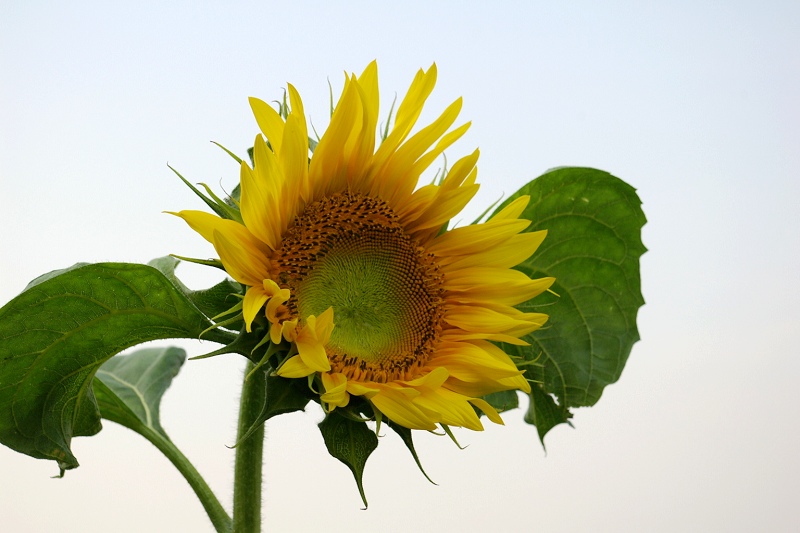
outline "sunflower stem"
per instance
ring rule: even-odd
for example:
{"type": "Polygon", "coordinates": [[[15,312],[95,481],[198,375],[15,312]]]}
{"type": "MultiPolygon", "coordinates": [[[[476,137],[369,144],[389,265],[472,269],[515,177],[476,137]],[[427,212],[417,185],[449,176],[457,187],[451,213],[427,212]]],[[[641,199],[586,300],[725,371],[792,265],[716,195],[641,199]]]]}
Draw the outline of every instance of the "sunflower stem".
{"type": "Polygon", "coordinates": [[[162,452],[184,477],[197,496],[208,515],[217,533],[231,533],[231,519],[204,479],[192,464],[166,435],[153,430],[145,425],[141,426],[134,430],[142,435],[162,452]]]}
{"type": "Polygon", "coordinates": [[[244,375],[240,404],[235,465],[233,515],[233,533],[259,533],[261,529],[262,479],[264,430],[263,424],[247,438],[242,440],[256,420],[264,404],[266,391],[265,373],[259,371],[249,375],[255,366],[252,362],[248,362],[244,375]]]}

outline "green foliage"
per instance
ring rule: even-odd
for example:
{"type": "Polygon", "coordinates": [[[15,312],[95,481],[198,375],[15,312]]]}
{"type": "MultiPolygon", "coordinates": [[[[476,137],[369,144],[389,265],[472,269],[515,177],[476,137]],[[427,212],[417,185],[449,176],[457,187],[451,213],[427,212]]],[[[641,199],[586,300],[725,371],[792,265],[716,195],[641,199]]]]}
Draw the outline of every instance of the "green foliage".
{"type": "Polygon", "coordinates": [[[177,347],[143,349],[128,355],[118,355],[105,362],[96,373],[93,387],[97,403],[102,417],[141,433],[140,427],[143,426],[166,437],[160,421],[160,403],[164,393],[171,384],[172,380],[178,373],[186,358],[185,351],[177,347]]]}
{"type": "MultiPolygon", "coordinates": [[[[510,391],[502,391],[490,394],[484,397],[485,400],[500,413],[519,407],[519,400],[516,390],[510,391]]],[[[478,414],[483,414],[479,409],[478,414]]]]}
{"type": "MultiPolygon", "coordinates": [[[[173,338],[197,338],[211,323],[186,296],[157,269],[144,265],[109,263],[76,266],[37,278],[20,294],[0,310],[0,443],[33,457],[57,460],[62,471],[79,466],[69,447],[72,437],[93,435],[101,429],[98,407],[91,385],[95,373],[104,362],[124,349],[151,340],[173,338]]],[[[218,336],[212,331],[205,337],[216,341],[218,336]]]]}
{"type": "MultiPolygon", "coordinates": [[[[171,256],[164,256],[151,261],[147,264],[157,269],[178,288],[182,291],[185,296],[202,312],[209,317],[214,317],[227,311],[241,301],[236,295],[243,293],[242,286],[228,277],[211,288],[199,290],[192,290],[187,287],[176,277],[175,270],[181,261],[171,256]]],[[[241,320],[231,325],[227,328],[237,330],[245,324],[241,320]]]]}
{"type": "Polygon", "coordinates": [[[199,498],[217,532],[231,532],[231,519],[205,481],[190,462],[171,441],[161,425],[160,418],[160,404],[163,396],[182,366],[186,358],[185,352],[178,347],[142,349],[127,355],[118,355],[105,362],[97,372],[93,382],[94,393],[102,417],[120,424],[136,432],[148,440],[164,454],[184,477],[199,498]]]}
{"type": "Polygon", "coordinates": [[[637,311],[644,303],[640,288],[639,258],[646,250],[641,241],[641,228],[646,223],[640,200],[631,186],[606,172],[587,168],[562,168],[553,170],[530,182],[507,200],[498,209],[520,195],[530,195],[530,201],[522,217],[532,220],[528,231],[548,230],[547,237],[538,251],[518,268],[533,277],[553,276],[557,279],[551,290],[559,296],[547,293],[519,306],[521,310],[547,313],[551,316],[545,327],[524,338],[531,346],[502,345],[506,352],[518,358],[534,388],[525,421],[536,425],[541,440],[553,426],[569,421],[571,408],[594,405],[599,399],[605,386],[615,382],[620,376],[634,343],[639,339],[636,321],[637,311]]]}
{"type": "Polygon", "coordinates": [[[412,430],[403,426],[401,426],[387,419],[387,425],[398,434],[408,449],[422,474],[425,476],[428,481],[435,485],[436,483],[432,481],[423,468],[415,448],[413,441],[412,430]]]}
{"type": "MultiPolygon", "coordinates": [[[[223,218],[237,221],[241,223],[242,219],[241,214],[237,206],[220,198],[205,184],[200,184],[206,191],[208,195],[204,194],[187,180],[176,170],[170,166],[169,168],[210,208],[219,216],[223,218]]],[[[233,154],[226,149],[224,150],[233,156],[233,154]]]]}
{"type": "Polygon", "coordinates": [[[342,416],[335,411],[328,414],[319,426],[329,453],[348,467],[353,474],[365,507],[368,506],[363,486],[363,473],[366,462],[370,454],[377,448],[378,440],[374,432],[367,427],[366,423],[342,416]]]}
{"type": "Polygon", "coordinates": [[[263,397],[263,404],[253,423],[243,436],[239,440],[241,441],[248,438],[269,419],[278,415],[303,410],[310,400],[306,384],[301,381],[283,378],[276,375],[269,375],[272,369],[268,367],[262,367],[254,371],[264,374],[264,383],[265,391],[263,397]]]}

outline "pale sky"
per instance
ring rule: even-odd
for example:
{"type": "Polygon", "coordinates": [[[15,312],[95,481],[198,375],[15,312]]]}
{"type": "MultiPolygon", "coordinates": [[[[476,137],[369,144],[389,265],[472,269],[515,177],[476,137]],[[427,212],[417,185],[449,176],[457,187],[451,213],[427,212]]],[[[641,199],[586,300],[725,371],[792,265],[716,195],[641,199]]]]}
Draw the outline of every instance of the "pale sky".
{"type": "MultiPolygon", "coordinates": [[[[208,141],[214,140],[243,155],[258,131],[246,98],[279,99],[287,81],[302,93],[307,114],[320,132],[328,118],[328,79],[338,91],[344,72],[358,71],[378,59],[384,116],[394,94],[403,94],[417,69],[437,62],[440,79],[427,108],[430,119],[458,96],[465,97],[461,120],[473,120],[471,131],[446,153],[451,161],[480,147],[480,191],[463,218],[470,221],[494,200],[555,166],[591,166],[612,172],[638,189],[648,221],[643,233],[642,283],[646,305],[638,314],[641,337],[619,382],[608,387],[598,405],[575,413],[574,429],[561,425],[548,434],[546,456],[520,410],[505,413],[506,426],[458,432],[463,452],[445,438],[420,433],[416,448],[436,487],[425,480],[398,439],[387,432],[367,465],[364,482],[371,507],[365,512],[348,469],[328,455],[315,424],[323,417],[317,406],[268,422],[265,463],[265,531],[526,531],[549,532],[800,531],[800,415],[798,325],[800,286],[800,184],[800,5],[796,2],[545,2],[257,2],[218,7],[209,2],[64,3],[33,2],[0,3],[0,183],[4,199],[0,237],[0,304],[14,297],[36,275],[81,261],[145,261],[171,253],[197,257],[212,256],[211,247],[181,222],[161,211],[203,208],[167,167],[168,162],[190,180],[230,190],[239,178],[236,163],[208,141]]],[[[140,436],[107,421],[100,435],[72,441],[81,467],[54,481],[57,466],[0,447],[0,522],[6,532],[213,532],[194,493],[165,459],[140,436]]],[[[241,359],[234,355],[187,363],[164,399],[161,423],[230,509],[234,437],[241,359]]],[[[197,289],[217,279],[204,269],[183,267],[183,278],[197,289]]],[[[214,345],[179,341],[194,356],[214,345]]]]}

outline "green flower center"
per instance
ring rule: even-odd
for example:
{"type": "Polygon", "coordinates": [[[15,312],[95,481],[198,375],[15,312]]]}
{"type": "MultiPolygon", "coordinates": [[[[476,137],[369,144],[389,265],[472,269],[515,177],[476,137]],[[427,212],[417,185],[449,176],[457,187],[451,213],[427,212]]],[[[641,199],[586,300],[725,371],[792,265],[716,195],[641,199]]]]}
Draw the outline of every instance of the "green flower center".
{"type": "Polygon", "coordinates": [[[346,373],[349,378],[384,382],[393,379],[410,379],[415,369],[424,364],[440,332],[443,312],[442,277],[432,255],[428,254],[404,232],[393,211],[382,200],[345,191],[311,204],[286,233],[280,252],[279,264],[284,275],[282,279],[291,289],[290,310],[302,319],[311,315],[318,315],[333,306],[335,326],[326,349],[334,371],[346,373]]]}

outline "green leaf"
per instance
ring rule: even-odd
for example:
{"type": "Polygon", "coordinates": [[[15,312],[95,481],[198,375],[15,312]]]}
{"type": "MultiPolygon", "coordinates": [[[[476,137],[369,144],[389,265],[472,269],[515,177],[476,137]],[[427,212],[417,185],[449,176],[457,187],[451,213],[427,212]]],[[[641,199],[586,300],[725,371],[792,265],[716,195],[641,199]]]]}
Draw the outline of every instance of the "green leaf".
{"type": "Polygon", "coordinates": [[[101,416],[136,431],[141,425],[167,437],[160,423],[160,401],[186,359],[185,351],[177,347],[142,349],[128,355],[118,355],[105,362],[97,371],[93,385],[94,392],[101,416]]]}
{"type": "Polygon", "coordinates": [[[242,223],[242,217],[238,207],[234,204],[225,201],[214,194],[207,185],[200,183],[210,196],[205,195],[180,174],[177,170],[168,165],[169,168],[199,197],[219,216],[222,218],[233,220],[242,223]]]}
{"type": "Polygon", "coordinates": [[[303,393],[303,389],[308,390],[304,380],[288,379],[268,374],[273,370],[266,366],[255,370],[255,372],[266,374],[264,402],[262,409],[251,426],[238,442],[246,439],[270,418],[282,414],[303,410],[310,400],[309,396],[303,393]]]}
{"type": "Polygon", "coordinates": [[[93,382],[94,393],[102,417],[122,425],[138,433],[159,449],[184,477],[199,499],[217,531],[231,531],[231,519],[198,471],[169,438],[160,423],[160,406],[162,398],[187,358],[183,349],[172,347],[142,349],[127,355],[118,355],[105,362],[97,372],[93,382]]]}
{"type": "Polygon", "coordinates": [[[399,435],[410,452],[420,471],[430,483],[436,485],[428,475],[423,468],[420,460],[415,449],[413,441],[412,430],[410,429],[395,423],[387,419],[387,425],[399,435]]]}
{"type": "MultiPolygon", "coordinates": [[[[235,295],[242,294],[242,286],[228,277],[211,288],[199,290],[192,290],[185,286],[176,276],[175,270],[181,261],[171,256],[165,256],[151,260],[148,264],[161,272],[201,311],[208,317],[214,317],[228,310],[242,300],[235,295]]],[[[228,329],[237,330],[243,326],[243,322],[231,325],[228,329]]]]}
{"type": "Polygon", "coordinates": [[[319,426],[329,453],[347,466],[353,474],[366,509],[368,505],[363,487],[363,473],[366,462],[370,454],[377,448],[378,440],[375,434],[367,427],[366,423],[357,421],[341,416],[334,411],[326,416],[319,426]]]}
{"type": "MultiPolygon", "coordinates": [[[[504,391],[496,392],[485,396],[482,398],[486,401],[500,413],[519,407],[519,399],[516,390],[511,390],[509,391],[504,391]]],[[[483,413],[479,411],[479,415],[483,413]]]]}
{"type": "Polygon", "coordinates": [[[544,437],[550,429],[561,423],[569,423],[570,413],[566,412],[557,404],[552,395],[546,393],[540,386],[532,385],[531,389],[529,408],[525,415],[524,420],[528,423],[536,427],[540,440],[544,446],[544,437]]]}
{"type": "MultiPolygon", "coordinates": [[[[39,279],[0,310],[0,442],[19,452],[40,458],[57,460],[62,471],[79,465],[70,448],[71,437],[93,435],[101,429],[99,412],[91,385],[96,371],[105,361],[126,348],[151,340],[173,338],[197,338],[211,323],[160,271],[146,265],[108,263],[77,266],[39,279]]],[[[217,335],[212,331],[205,338],[218,341],[217,335]]]]}
{"type": "Polygon", "coordinates": [[[634,343],[639,340],[636,319],[638,310],[644,303],[640,287],[639,257],[647,250],[641,242],[641,228],[646,222],[636,190],[621,180],[603,171],[587,168],[561,168],[550,171],[529,183],[500,206],[498,210],[520,195],[530,195],[531,199],[522,217],[532,220],[528,231],[549,230],[544,243],[530,259],[516,267],[533,277],[551,276],[557,279],[551,289],[560,296],[546,293],[517,307],[526,312],[544,312],[551,316],[545,327],[524,338],[532,344],[527,347],[503,345],[507,353],[519,357],[534,388],[526,421],[536,424],[541,440],[553,426],[569,421],[571,408],[594,405],[600,398],[605,386],[618,380],[634,343]]]}

